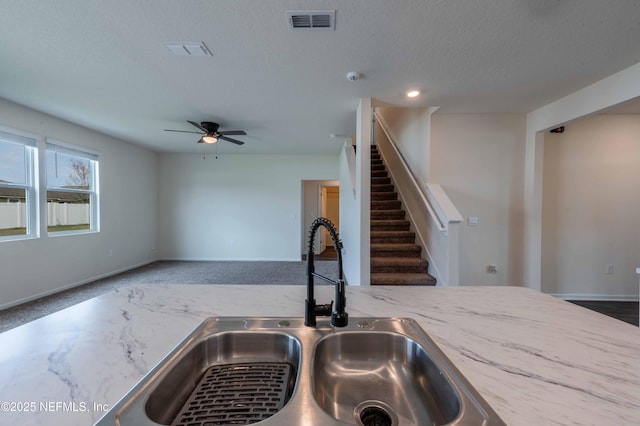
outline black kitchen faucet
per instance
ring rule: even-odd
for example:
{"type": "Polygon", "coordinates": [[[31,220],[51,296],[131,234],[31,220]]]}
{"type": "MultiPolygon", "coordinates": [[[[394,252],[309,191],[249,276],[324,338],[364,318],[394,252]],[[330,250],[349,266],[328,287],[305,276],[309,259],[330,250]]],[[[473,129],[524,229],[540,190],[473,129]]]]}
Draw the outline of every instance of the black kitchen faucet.
{"type": "Polygon", "coordinates": [[[338,327],[345,327],[348,323],[348,315],[345,311],[346,301],[345,285],[343,277],[342,256],[342,243],[339,238],[334,226],[328,219],[321,217],[315,220],[311,226],[309,233],[309,243],[307,257],[307,298],[305,301],[305,326],[316,327],[316,316],[331,316],[331,325],[338,327]],[[314,239],[316,230],[323,225],[328,231],[333,241],[337,255],[338,263],[338,279],[335,281],[324,276],[316,273],[314,267],[314,239]],[[335,285],[335,310],[332,309],[333,301],[329,304],[317,305],[314,296],[314,278],[315,276],[335,285]]]}

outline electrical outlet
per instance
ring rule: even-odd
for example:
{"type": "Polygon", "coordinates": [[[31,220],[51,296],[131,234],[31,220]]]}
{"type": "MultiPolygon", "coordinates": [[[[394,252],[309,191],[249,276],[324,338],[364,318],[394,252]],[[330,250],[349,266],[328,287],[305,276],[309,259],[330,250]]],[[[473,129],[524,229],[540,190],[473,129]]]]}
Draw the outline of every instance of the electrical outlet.
{"type": "Polygon", "coordinates": [[[487,265],[486,268],[486,272],[490,274],[496,274],[497,272],[497,266],[495,265],[487,265]]]}
{"type": "Polygon", "coordinates": [[[606,264],[605,270],[605,274],[613,274],[613,265],[611,264],[606,264]]]}
{"type": "Polygon", "coordinates": [[[468,226],[478,226],[479,222],[479,218],[475,216],[471,216],[469,217],[468,218],[468,226]]]}

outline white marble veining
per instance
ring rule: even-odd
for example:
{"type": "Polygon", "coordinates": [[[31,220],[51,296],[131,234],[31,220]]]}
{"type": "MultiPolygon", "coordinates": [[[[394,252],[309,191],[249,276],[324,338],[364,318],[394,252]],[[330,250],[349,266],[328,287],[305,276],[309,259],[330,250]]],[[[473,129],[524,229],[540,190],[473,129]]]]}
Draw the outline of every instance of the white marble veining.
{"type": "MultiPolygon", "coordinates": [[[[640,329],[537,292],[516,287],[459,287],[453,288],[397,287],[347,288],[347,310],[350,316],[394,316],[415,318],[508,425],[640,425],[640,329]]],[[[100,418],[104,409],[119,400],[132,386],[207,316],[302,316],[306,288],[302,286],[240,285],[144,285],[110,293],[0,334],[0,425],[88,425],[100,418]]],[[[316,299],[323,304],[333,298],[333,289],[328,286],[316,288],[316,299]]]]}

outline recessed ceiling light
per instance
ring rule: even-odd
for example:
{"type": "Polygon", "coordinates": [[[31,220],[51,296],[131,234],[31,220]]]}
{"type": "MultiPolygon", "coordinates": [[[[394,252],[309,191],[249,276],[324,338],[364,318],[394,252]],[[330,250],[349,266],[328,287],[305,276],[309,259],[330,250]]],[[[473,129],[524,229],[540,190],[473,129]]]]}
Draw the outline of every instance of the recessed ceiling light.
{"type": "Polygon", "coordinates": [[[410,90],[406,92],[406,96],[410,98],[414,98],[420,95],[420,91],[418,90],[410,90]]]}

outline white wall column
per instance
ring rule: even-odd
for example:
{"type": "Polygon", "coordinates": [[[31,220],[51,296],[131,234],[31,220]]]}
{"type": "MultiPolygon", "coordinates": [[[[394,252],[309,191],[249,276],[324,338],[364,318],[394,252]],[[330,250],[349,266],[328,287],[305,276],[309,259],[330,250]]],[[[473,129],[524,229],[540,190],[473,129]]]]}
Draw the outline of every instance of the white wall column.
{"type": "Polygon", "coordinates": [[[365,98],[360,100],[357,118],[357,150],[360,154],[356,164],[357,187],[360,189],[360,227],[359,231],[360,247],[360,285],[370,285],[370,184],[371,180],[370,163],[370,159],[372,136],[372,107],[371,98],[365,98]]]}
{"type": "Polygon", "coordinates": [[[370,154],[372,115],[371,98],[362,98],[359,103],[357,111],[356,148],[354,152],[348,140],[341,155],[340,170],[341,189],[340,194],[340,218],[341,228],[340,235],[344,246],[343,253],[343,264],[346,281],[350,285],[370,285],[370,154]]]}

